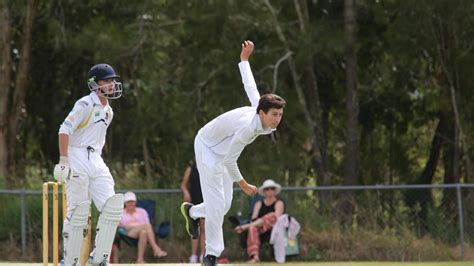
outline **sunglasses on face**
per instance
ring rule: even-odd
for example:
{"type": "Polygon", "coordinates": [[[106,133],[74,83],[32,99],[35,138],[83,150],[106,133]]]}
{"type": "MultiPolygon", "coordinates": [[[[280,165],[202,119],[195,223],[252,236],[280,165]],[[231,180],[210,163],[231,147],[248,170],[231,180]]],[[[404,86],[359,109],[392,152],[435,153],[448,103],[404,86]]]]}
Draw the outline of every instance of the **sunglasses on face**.
{"type": "Polygon", "coordinates": [[[275,187],[268,187],[263,189],[265,190],[263,191],[271,190],[275,190],[275,187]]]}

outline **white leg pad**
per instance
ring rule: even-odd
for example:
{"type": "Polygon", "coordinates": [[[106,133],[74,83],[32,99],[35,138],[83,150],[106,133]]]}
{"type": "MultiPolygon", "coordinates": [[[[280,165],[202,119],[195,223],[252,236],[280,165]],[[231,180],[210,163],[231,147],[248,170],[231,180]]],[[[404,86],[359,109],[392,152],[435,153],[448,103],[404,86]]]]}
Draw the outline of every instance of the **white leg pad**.
{"type": "Polygon", "coordinates": [[[75,209],[69,222],[69,232],[64,232],[65,243],[64,248],[64,257],[65,265],[79,265],[79,260],[81,247],[87,228],[88,218],[90,210],[91,201],[87,200],[79,204],[75,209]]]}
{"type": "Polygon", "coordinates": [[[110,258],[110,254],[112,247],[113,241],[115,237],[117,227],[120,221],[123,212],[124,206],[124,198],[123,194],[116,194],[107,200],[99,217],[96,232],[95,244],[93,254],[93,265],[108,265],[110,258]]]}

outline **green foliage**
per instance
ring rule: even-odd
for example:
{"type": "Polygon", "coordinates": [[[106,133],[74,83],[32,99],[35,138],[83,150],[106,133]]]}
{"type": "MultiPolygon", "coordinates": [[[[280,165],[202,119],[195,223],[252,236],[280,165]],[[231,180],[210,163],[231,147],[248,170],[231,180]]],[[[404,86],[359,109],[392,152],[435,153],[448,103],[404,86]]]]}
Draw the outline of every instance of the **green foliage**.
{"type": "MultiPolygon", "coordinates": [[[[251,60],[253,71],[262,92],[274,90],[286,98],[288,103],[282,123],[275,136],[260,138],[244,152],[239,162],[244,175],[256,183],[268,177],[290,184],[305,184],[314,177],[315,170],[311,158],[312,129],[306,124],[287,62],[280,63],[275,81],[274,74],[276,62],[287,52],[276,34],[270,11],[260,2],[216,1],[185,2],[167,1],[144,1],[138,2],[101,0],[97,1],[63,1],[59,4],[39,0],[33,37],[34,41],[29,86],[21,132],[17,137],[19,145],[18,166],[22,186],[38,187],[42,180],[48,179],[57,157],[57,129],[76,99],[88,93],[85,81],[87,70],[97,62],[109,62],[121,74],[125,87],[124,97],[111,103],[115,111],[114,121],[110,127],[104,156],[111,167],[118,185],[135,184],[150,187],[177,187],[184,167],[193,156],[193,138],[201,126],[222,112],[247,104],[236,65],[239,61],[240,41],[253,39],[258,47],[251,60]]],[[[432,134],[441,113],[452,116],[452,105],[448,91],[448,76],[444,71],[444,66],[456,82],[461,120],[468,139],[472,135],[471,78],[469,71],[474,60],[470,52],[473,35],[468,26],[472,24],[469,13],[473,6],[468,0],[451,3],[424,1],[408,2],[367,0],[357,2],[357,28],[358,82],[361,136],[359,183],[414,183],[423,169],[431,143],[432,134]]],[[[343,6],[341,1],[300,2],[306,5],[308,21],[303,35],[294,3],[290,2],[271,2],[278,13],[278,21],[292,51],[297,70],[301,76],[311,58],[314,63],[319,88],[333,185],[343,181],[345,137],[345,80],[343,6]]],[[[20,32],[24,7],[16,2],[12,6],[15,32],[20,32]]],[[[19,49],[20,42],[15,41],[14,48],[19,49]]]]}
{"type": "MultiPolygon", "coordinates": [[[[281,125],[275,135],[260,137],[242,153],[239,164],[243,174],[252,183],[257,184],[270,177],[284,185],[311,186],[316,183],[316,170],[312,158],[313,133],[305,118],[287,61],[283,61],[276,70],[277,63],[290,49],[305,95],[312,93],[303,78],[311,61],[317,78],[332,184],[344,184],[346,68],[345,67],[344,1],[299,1],[308,19],[303,31],[295,1],[270,1],[277,12],[278,23],[288,42],[288,48],[279,40],[269,8],[261,1],[212,0],[204,1],[128,1],[122,0],[54,1],[38,0],[33,33],[32,61],[26,100],[17,137],[17,183],[11,186],[39,189],[43,181],[50,180],[53,167],[58,158],[57,133],[59,126],[78,98],[90,93],[85,83],[87,70],[96,63],[106,62],[114,66],[124,82],[124,98],[110,102],[115,113],[103,155],[114,176],[117,189],[144,188],[177,188],[186,165],[194,158],[193,145],[195,134],[204,124],[225,111],[248,104],[237,68],[241,41],[249,39],[256,43],[256,50],[251,59],[253,72],[262,93],[272,91],[284,97],[288,102],[281,125]]],[[[467,140],[474,138],[474,117],[472,84],[474,76],[470,73],[474,63],[472,48],[474,37],[472,12],[474,8],[472,1],[392,1],[361,0],[357,1],[357,66],[360,138],[359,184],[400,183],[416,183],[428,160],[436,126],[443,116],[451,128],[455,120],[450,88],[454,88],[461,124],[467,140]]],[[[371,194],[353,194],[358,203],[353,214],[351,226],[328,235],[327,239],[336,239],[345,248],[348,242],[360,247],[359,239],[369,230],[365,242],[374,242],[373,250],[388,250],[406,245],[399,237],[421,237],[429,230],[431,238],[421,240],[402,250],[409,256],[416,256],[408,249],[429,243],[426,253],[439,251],[438,242],[454,243],[456,216],[449,215],[452,208],[449,195],[440,191],[429,194],[431,199],[409,199],[417,193],[371,194]]],[[[329,193],[285,194],[291,211],[307,223],[305,230],[316,233],[316,241],[324,237],[323,232],[340,225],[342,196],[329,193]]],[[[5,1],[12,13],[12,56],[16,64],[21,48],[25,6],[23,1],[5,1]]],[[[2,217],[16,217],[0,220],[0,238],[4,240],[19,233],[18,201],[14,200],[0,211],[2,217]]],[[[454,172],[468,182],[467,159],[473,155],[469,141],[467,149],[452,156],[458,167],[454,172]]],[[[174,220],[180,226],[179,214],[173,209],[179,195],[158,199],[163,206],[161,216],[174,220]]],[[[28,199],[32,232],[39,232],[40,202],[28,199]]],[[[443,183],[448,159],[441,158],[434,172],[432,183],[443,183]]],[[[312,259],[332,259],[323,245],[306,250],[312,259]]],[[[445,145],[459,145],[459,130],[453,136],[445,136],[441,156],[449,156],[445,145]]],[[[185,235],[178,230],[175,242],[184,241],[185,235]]],[[[245,203],[238,197],[233,211],[245,203]]],[[[442,258],[450,258],[452,252],[441,253],[442,258]]],[[[13,75],[18,65],[12,65],[13,75]]]]}

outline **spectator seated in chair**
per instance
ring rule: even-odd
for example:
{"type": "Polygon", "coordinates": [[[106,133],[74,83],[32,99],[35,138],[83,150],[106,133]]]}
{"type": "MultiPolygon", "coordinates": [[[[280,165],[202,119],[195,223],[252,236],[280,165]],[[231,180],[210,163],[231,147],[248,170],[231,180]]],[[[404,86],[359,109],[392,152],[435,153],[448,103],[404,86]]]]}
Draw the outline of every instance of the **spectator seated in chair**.
{"type": "Polygon", "coordinates": [[[235,227],[233,228],[237,233],[241,234],[247,231],[247,237],[246,241],[247,245],[247,252],[250,259],[249,263],[255,263],[260,261],[259,251],[262,240],[269,242],[271,231],[278,218],[285,212],[285,206],[284,201],[278,198],[277,196],[281,190],[281,186],[272,180],[268,178],[258,190],[259,194],[264,198],[256,202],[253,207],[251,218],[249,223],[236,225],[239,223],[235,218],[229,218],[235,227]]]}
{"type": "MultiPolygon", "coordinates": [[[[147,211],[143,208],[137,207],[137,201],[135,193],[129,191],[125,195],[125,207],[119,226],[118,233],[121,239],[122,239],[129,244],[135,242],[137,243],[138,251],[136,263],[145,263],[144,256],[147,243],[149,243],[153,251],[154,256],[159,258],[167,256],[167,252],[162,250],[159,246],[156,241],[155,231],[154,231],[147,211]]],[[[154,203],[153,208],[154,210],[154,203]]]]}

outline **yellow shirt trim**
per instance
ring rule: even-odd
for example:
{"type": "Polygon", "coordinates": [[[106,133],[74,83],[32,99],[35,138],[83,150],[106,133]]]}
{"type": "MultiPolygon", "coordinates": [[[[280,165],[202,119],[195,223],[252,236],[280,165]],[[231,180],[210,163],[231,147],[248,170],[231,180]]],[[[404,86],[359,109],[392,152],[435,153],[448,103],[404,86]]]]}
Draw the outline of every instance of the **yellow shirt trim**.
{"type": "Polygon", "coordinates": [[[93,107],[86,121],[83,123],[79,125],[78,125],[77,129],[81,129],[85,127],[86,127],[89,122],[91,117],[94,110],[94,109],[93,107]]]}

